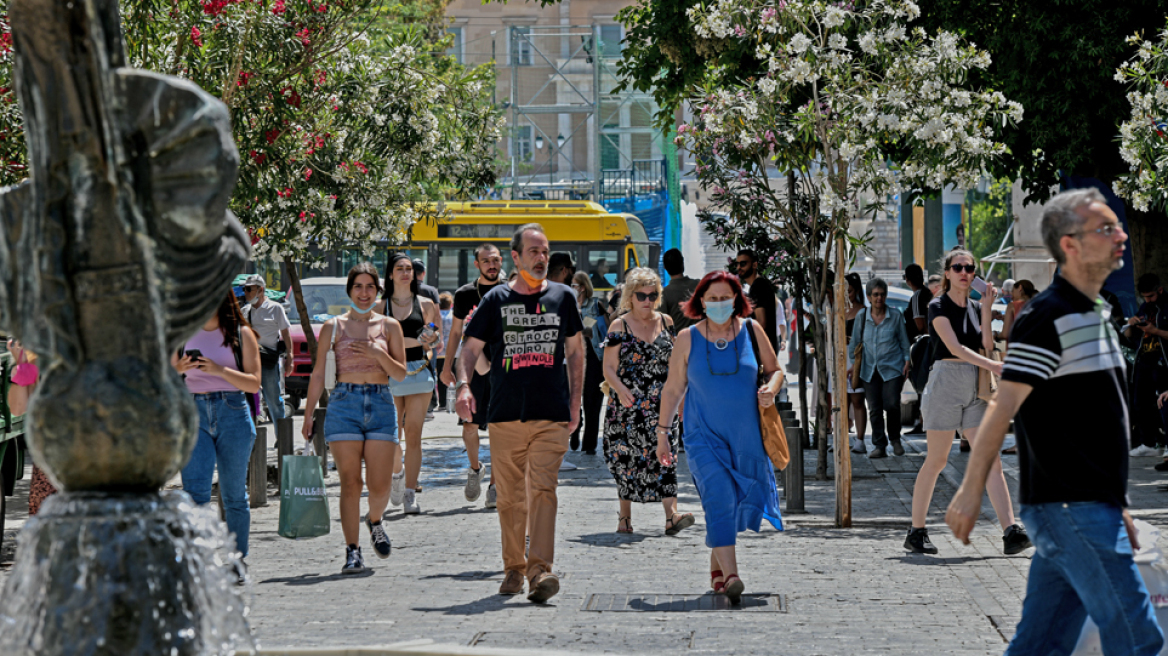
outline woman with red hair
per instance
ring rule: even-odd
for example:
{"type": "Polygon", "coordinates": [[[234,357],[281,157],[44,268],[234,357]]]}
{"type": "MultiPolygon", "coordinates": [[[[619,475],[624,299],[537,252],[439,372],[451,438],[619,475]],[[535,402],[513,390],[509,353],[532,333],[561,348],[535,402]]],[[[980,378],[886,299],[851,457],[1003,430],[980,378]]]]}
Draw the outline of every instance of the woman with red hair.
{"type": "Polygon", "coordinates": [[[662,396],[661,412],[657,430],[659,462],[666,467],[674,462],[668,435],[683,395],[685,399],[684,441],[690,469],[702,502],[707,528],[706,545],[711,548],[711,587],[738,604],[746,586],[738,575],[735,548],[737,533],[747,529],[758,532],[764,518],[779,530],[783,530],[773,466],[762,444],[759,406],[770,406],[783,380],[775,353],[761,326],[747,318],[753,312],[736,275],[715,271],[702,278],[684,307],[687,316],[701,321],[678,335],[671,358],[669,375],[662,396]],[[765,382],[760,385],[760,368],[765,374],[765,382]]]}

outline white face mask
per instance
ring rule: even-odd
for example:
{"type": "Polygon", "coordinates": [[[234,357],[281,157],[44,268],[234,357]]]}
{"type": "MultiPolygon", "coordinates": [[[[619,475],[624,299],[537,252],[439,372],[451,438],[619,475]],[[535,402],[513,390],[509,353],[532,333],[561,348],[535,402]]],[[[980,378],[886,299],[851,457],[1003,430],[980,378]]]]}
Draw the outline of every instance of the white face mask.
{"type": "Polygon", "coordinates": [[[265,295],[262,290],[257,293],[255,298],[252,302],[253,306],[258,308],[262,303],[264,299],[265,295]]]}

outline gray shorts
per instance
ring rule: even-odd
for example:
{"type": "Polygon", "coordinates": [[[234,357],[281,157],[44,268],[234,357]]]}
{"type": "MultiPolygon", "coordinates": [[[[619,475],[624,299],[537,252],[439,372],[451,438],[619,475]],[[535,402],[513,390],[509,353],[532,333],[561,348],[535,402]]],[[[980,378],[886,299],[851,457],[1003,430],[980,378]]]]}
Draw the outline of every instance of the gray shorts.
{"type": "Polygon", "coordinates": [[[978,366],[963,362],[938,360],[933,365],[921,402],[921,411],[925,430],[942,430],[973,429],[979,427],[987,408],[987,402],[978,398],[978,366]]]}

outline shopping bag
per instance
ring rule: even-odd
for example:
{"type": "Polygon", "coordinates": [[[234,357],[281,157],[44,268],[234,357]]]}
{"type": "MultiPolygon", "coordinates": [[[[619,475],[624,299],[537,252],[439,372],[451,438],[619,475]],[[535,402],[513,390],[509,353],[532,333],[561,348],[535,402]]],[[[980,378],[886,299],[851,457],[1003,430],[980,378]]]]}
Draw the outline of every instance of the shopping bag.
{"type": "Polygon", "coordinates": [[[294,539],[321,537],[330,533],[330,512],[321,467],[321,458],[315,455],[310,441],[301,456],[291,455],[283,456],[282,466],[281,497],[278,533],[282,537],[294,539]]]}

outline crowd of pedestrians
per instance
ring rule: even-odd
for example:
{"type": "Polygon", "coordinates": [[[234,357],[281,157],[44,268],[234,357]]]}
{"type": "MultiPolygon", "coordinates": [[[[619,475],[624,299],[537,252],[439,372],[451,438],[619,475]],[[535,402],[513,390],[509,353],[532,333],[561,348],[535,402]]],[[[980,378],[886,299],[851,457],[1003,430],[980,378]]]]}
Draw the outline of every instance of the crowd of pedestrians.
{"type": "MultiPolygon", "coordinates": [[[[746,590],[735,549],[739,532],[783,527],[773,464],[764,447],[760,416],[785,383],[777,355],[788,342],[788,318],[805,315],[796,298],[786,309],[751,249],[738,252],[731,271],[688,279],[680,251],[664,253],[668,285],[650,268],[631,268],[607,299],[598,294],[606,263],[588,276],[565,253],[554,253],[541,225],[528,224],[515,231],[508,252],[515,272],[504,282],[500,248],[485,243],[474,251],[475,280],[449,294],[422,285],[423,262],[393,254],[382,273],[368,262],[351,267],[345,284],[350,309],[323,324],[305,404],[303,438],[314,435],[313,411],[329,390],[323,433],[339,474],[345,575],[367,571],[360,540],[364,523],[373,555],[388,559],[392,545],[382,519],[391,505],[417,515],[423,421],[445,392],[459,416],[468,462],[465,498],[478,501],[489,472],[486,507],[497,508],[504,576],[498,592],[544,603],[561,590],[554,568],[558,477],[569,449],[602,455],[616,484],[617,533],[634,533],[633,504],[661,504],[666,536],[694,527],[695,516],[678,508],[678,457],[684,451],[704,512],[711,588],[737,604],[746,590]],[[491,469],[480,458],[480,429],[490,434],[491,469]]],[[[1044,209],[1042,236],[1060,270],[1041,293],[1029,279],[1003,286],[1004,314],[995,315],[996,288],[980,279],[974,254],[957,247],[944,255],[940,274],[926,279],[920,265],[905,267],[905,283],[913,294],[904,313],[889,305],[889,283],[847,273],[846,331],[848,374],[843,386],[856,430],[852,451],[876,459],[904,455],[900,395],[914,364],[914,343],[928,349],[920,413],[928,450],[915,480],[906,550],[936,555],[925,523],[935,487],[958,432],[973,447],[964,481],[945,518],[960,540],[968,540],[987,490],[1002,531],[1003,552],[1010,556],[1036,546],[1022,618],[1007,654],[1069,652],[1088,615],[1117,653],[1156,654],[1164,640],[1132,555],[1137,546],[1126,495],[1129,456],[1162,455],[1168,419],[1168,299],[1154,273],[1138,279],[1143,306],[1126,322],[1113,316],[1117,303],[1102,296],[1102,283],[1121,261],[1127,236],[1101,195],[1091,190],[1060,193],[1044,209]],[[1017,522],[1002,466],[999,449],[1013,418],[1020,458],[1022,516],[1034,535],[1017,522]],[[1091,414],[1063,412],[1074,404],[1092,405],[1091,414]],[[1007,344],[1004,361],[996,355],[997,343],[1007,344]],[[1136,354],[1129,367],[1120,345],[1136,354]]],[[[231,292],[199,332],[170,357],[199,409],[199,434],[181,483],[196,504],[209,504],[216,469],[226,522],[241,556],[247,557],[250,519],[246,475],[262,393],[270,419],[283,418],[281,379],[291,367],[289,323],[281,305],[269,299],[261,276],[246,278],[241,302],[231,292]]],[[[34,355],[9,342],[19,365],[7,398],[13,412],[22,412],[37,381],[34,355]]],[[[35,470],[30,506],[54,490],[35,470]]]]}

